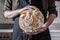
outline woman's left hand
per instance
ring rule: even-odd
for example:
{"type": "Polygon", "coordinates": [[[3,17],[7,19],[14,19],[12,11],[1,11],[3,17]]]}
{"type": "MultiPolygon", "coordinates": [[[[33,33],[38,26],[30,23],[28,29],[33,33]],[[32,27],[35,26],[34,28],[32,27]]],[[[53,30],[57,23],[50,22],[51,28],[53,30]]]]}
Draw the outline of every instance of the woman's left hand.
{"type": "Polygon", "coordinates": [[[48,27],[44,24],[41,28],[35,29],[38,31],[34,32],[24,32],[27,34],[31,35],[35,35],[39,33],[44,32],[48,27]]]}

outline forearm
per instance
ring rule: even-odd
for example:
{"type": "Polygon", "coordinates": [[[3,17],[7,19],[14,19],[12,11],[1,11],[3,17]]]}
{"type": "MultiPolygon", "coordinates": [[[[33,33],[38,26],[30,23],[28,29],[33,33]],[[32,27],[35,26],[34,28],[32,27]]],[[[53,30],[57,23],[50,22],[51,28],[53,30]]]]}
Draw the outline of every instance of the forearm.
{"type": "Polygon", "coordinates": [[[20,14],[22,11],[31,9],[35,9],[36,11],[37,8],[33,6],[28,6],[24,7],[24,8],[12,11],[5,11],[4,14],[5,18],[12,18],[20,14]]]}
{"type": "Polygon", "coordinates": [[[5,11],[4,13],[4,17],[7,18],[12,18],[18,15],[20,15],[20,11],[21,13],[23,9],[17,9],[19,10],[9,11],[5,11]]]}
{"type": "Polygon", "coordinates": [[[52,25],[52,23],[56,17],[56,15],[55,14],[51,14],[48,18],[45,24],[48,28],[51,23],[52,25]]]}

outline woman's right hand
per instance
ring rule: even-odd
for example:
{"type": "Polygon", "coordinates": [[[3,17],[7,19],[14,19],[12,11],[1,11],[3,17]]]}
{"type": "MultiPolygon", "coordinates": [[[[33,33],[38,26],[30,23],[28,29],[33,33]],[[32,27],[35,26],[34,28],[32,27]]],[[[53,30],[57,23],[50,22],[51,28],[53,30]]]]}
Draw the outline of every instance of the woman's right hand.
{"type": "Polygon", "coordinates": [[[19,12],[20,13],[26,10],[32,9],[31,8],[27,6],[23,8],[18,10],[19,12]]]}
{"type": "Polygon", "coordinates": [[[40,10],[35,6],[29,5],[25,7],[28,8],[35,10],[40,10]]]}
{"type": "Polygon", "coordinates": [[[34,10],[39,10],[37,7],[30,5],[27,6],[19,10],[21,12],[27,10],[33,9],[34,10]]]}

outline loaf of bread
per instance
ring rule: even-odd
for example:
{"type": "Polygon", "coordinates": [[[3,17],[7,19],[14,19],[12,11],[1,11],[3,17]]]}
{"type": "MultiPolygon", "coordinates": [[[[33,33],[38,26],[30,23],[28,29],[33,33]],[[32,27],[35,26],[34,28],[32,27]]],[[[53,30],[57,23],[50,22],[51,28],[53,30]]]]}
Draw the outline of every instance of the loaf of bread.
{"type": "Polygon", "coordinates": [[[41,11],[39,10],[35,10],[31,9],[33,10],[26,10],[22,12],[21,13],[20,17],[19,18],[19,24],[20,28],[26,32],[35,32],[37,28],[41,28],[44,23],[44,17],[41,11]]]}

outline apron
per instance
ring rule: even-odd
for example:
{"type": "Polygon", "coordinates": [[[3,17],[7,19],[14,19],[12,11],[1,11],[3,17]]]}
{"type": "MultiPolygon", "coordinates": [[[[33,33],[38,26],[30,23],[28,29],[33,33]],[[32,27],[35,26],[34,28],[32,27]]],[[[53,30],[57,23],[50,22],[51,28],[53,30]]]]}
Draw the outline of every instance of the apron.
{"type": "MultiPolygon", "coordinates": [[[[20,29],[19,25],[18,21],[19,23],[19,17],[18,15],[15,19],[14,23],[13,30],[12,40],[51,40],[49,29],[48,29],[45,31],[36,35],[28,35],[22,32],[24,31],[21,29],[20,29]]],[[[21,0],[17,1],[19,2],[19,8],[17,9],[20,9],[28,5],[33,5],[39,8],[41,12],[42,11],[44,13],[43,11],[42,4],[41,0],[21,0]]],[[[46,21],[46,14],[43,14],[45,18],[46,21]]]]}

